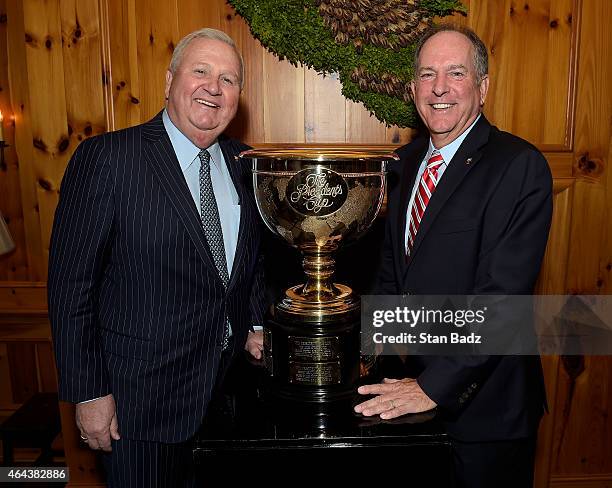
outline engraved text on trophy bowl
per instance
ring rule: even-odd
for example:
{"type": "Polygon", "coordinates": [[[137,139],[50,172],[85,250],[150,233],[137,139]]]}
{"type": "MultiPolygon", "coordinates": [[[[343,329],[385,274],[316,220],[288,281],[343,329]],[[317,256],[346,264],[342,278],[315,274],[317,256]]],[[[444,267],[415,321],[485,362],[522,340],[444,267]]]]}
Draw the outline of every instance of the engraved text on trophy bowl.
{"type": "Polygon", "coordinates": [[[355,240],[367,230],[378,213],[384,190],[384,180],[382,174],[334,171],[319,165],[315,165],[297,172],[257,172],[255,178],[256,197],[262,217],[269,228],[292,245],[298,247],[314,244],[321,247],[343,240],[350,241],[355,240]],[[296,185],[296,174],[299,178],[296,185]]]}

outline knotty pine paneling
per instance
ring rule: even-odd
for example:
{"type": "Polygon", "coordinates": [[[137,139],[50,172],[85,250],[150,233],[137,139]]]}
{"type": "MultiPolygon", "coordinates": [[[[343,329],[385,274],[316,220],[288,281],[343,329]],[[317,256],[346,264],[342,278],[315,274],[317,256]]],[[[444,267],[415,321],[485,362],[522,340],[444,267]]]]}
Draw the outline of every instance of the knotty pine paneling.
{"type": "Polygon", "coordinates": [[[61,25],[60,0],[23,0],[26,48],[26,61],[30,102],[33,155],[33,164],[36,181],[36,194],[39,211],[43,250],[43,260],[46,266],[48,259],[48,242],[52,225],[54,211],[58,201],[58,191],[65,167],[74,147],[70,146],[68,128],[61,25]]]}
{"type": "Polygon", "coordinates": [[[108,89],[112,95],[108,101],[107,112],[113,129],[121,129],[138,124],[142,119],[140,103],[141,96],[139,79],[137,39],[136,0],[109,0],[101,3],[101,9],[104,25],[105,43],[108,47],[109,63],[110,71],[104,75],[108,89]]]}
{"type": "Polygon", "coordinates": [[[74,0],[62,0],[60,7],[62,38],[62,46],[66,99],[66,111],[68,123],[68,131],[71,138],[76,144],[88,136],[105,132],[107,128],[105,117],[103,72],[101,51],[101,23],[98,8],[92,8],[85,2],[74,0]]]}
{"type": "MultiPolygon", "coordinates": [[[[605,93],[609,88],[612,75],[612,64],[609,58],[600,54],[612,51],[612,42],[606,20],[612,15],[612,3],[600,0],[586,0],[581,3],[579,39],[575,48],[578,54],[577,65],[573,158],[573,173],[576,178],[572,203],[572,217],[566,267],[566,291],[579,294],[604,293],[609,290],[610,264],[612,260],[611,196],[612,188],[609,168],[612,127],[612,100],[605,93]]],[[[612,408],[612,357],[576,357],[562,358],[559,363],[557,397],[553,407],[555,419],[553,445],[551,452],[551,476],[569,478],[565,486],[607,486],[612,472],[612,424],[609,419],[612,408]],[[587,484],[580,480],[579,476],[600,475],[599,484],[587,484]]]]}
{"type": "MultiPolygon", "coordinates": [[[[557,178],[555,182],[553,206],[553,214],[548,242],[535,293],[542,295],[564,294],[564,289],[566,277],[566,267],[556,265],[567,260],[569,235],[572,214],[571,204],[573,193],[574,178],[557,178]]],[[[534,484],[535,488],[542,488],[547,487],[552,459],[552,451],[556,413],[557,382],[558,375],[559,356],[543,356],[542,361],[549,411],[542,419],[538,434],[538,447],[536,455],[536,466],[534,484]]],[[[539,316],[551,316],[550,312],[538,308],[537,312],[539,316]]],[[[552,155],[546,155],[550,164],[552,155]]]]}
{"type": "MultiPolygon", "coordinates": [[[[253,38],[244,22],[224,0],[177,0],[169,3],[161,0],[0,0],[0,59],[9,69],[0,73],[0,109],[13,116],[15,128],[4,126],[9,142],[6,171],[0,169],[0,208],[7,217],[19,249],[12,255],[0,257],[0,280],[12,280],[0,290],[0,309],[45,308],[44,280],[49,236],[61,178],[68,159],[81,139],[108,129],[126,127],[149,119],[163,107],[165,74],[174,46],[183,35],[204,25],[228,31],[245,57],[246,73],[239,114],[228,132],[252,144],[319,142],[402,145],[414,136],[415,130],[388,127],[371,117],[361,105],[343,99],[334,76],[324,78],[308,69],[280,61],[253,38]]],[[[555,210],[550,239],[538,287],[541,292],[611,293],[612,287],[612,173],[608,168],[612,150],[611,140],[612,100],[608,95],[612,70],[612,42],[608,27],[612,4],[604,0],[463,0],[470,13],[451,20],[473,27],[489,46],[491,87],[484,112],[494,124],[523,137],[543,149],[555,177],[555,210]]],[[[583,358],[582,369],[558,358],[544,358],[551,413],[543,422],[536,486],[547,486],[551,475],[556,486],[603,486],[612,470],[610,451],[609,411],[612,374],[610,358],[583,358]],[[599,476],[585,481],[594,472],[599,476]]],[[[27,357],[39,361],[50,352],[37,346],[27,357]]],[[[37,385],[52,385],[53,377],[38,375],[37,385]]],[[[0,359],[8,362],[7,348],[0,359]]]]}
{"type": "Polygon", "coordinates": [[[165,75],[173,49],[180,38],[177,17],[177,2],[156,2],[154,9],[149,0],[136,0],[136,20],[137,60],[139,72],[140,98],[132,102],[140,104],[141,112],[141,121],[149,120],[163,108],[164,100],[165,75]]]}
{"type": "MultiPolygon", "coordinates": [[[[0,256],[0,278],[15,280],[26,280],[30,279],[28,255],[22,199],[22,193],[20,187],[20,174],[15,147],[14,118],[11,105],[11,90],[8,70],[2,69],[0,73],[0,106],[4,119],[2,123],[4,142],[9,145],[4,150],[4,161],[0,168],[0,212],[7,224],[17,248],[10,255],[0,256]]],[[[0,19],[5,18],[4,22],[0,21],[0,40],[8,38],[8,31],[6,19],[7,5],[7,0],[0,0],[0,19]]],[[[7,42],[0,42],[0,66],[8,66],[9,62],[7,42]]]]}
{"type": "MultiPolygon", "coordinates": [[[[591,0],[585,1],[582,15],[576,108],[576,128],[573,172],[578,178],[573,206],[580,215],[572,223],[572,235],[582,237],[571,241],[567,289],[577,293],[601,293],[605,281],[599,271],[604,271],[609,283],[610,271],[609,266],[612,261],[612,230],[609,225],[612,198],[610,194],[612,190],[608,157],[612,132],[612,99],[609,95],[612,76],[612,63],[609,56],[602,54],[612,52],[612,39],[607,23],[600,20],[612,17],[612,2],[591,0]]],[[[608,283],[607,290],[612,289],[608,283]]]]}
{"type": "Polygon", "coordinates": [[[495,2],[484,0],[463,0],[470,11],[466,19],[456,15],[455,20],[473,28],[482,38],[489,50],[489,69],[491,84],[485,107],[486,116],[501,128],[518,135],[537,145],[553,145],[569,149],[572,131],[575,73],[572,68],[575,60],[576,36],[578,25],[575,21],[580,8],[579,0],[532,0],[521,2],[513,0],[502,0],[495,2]]]}
{"type": "MultiPolygon", "coordinates": [[[[13,219],[21,255],[16,254],[9,266],[3,257],[0,272],[6,279],[44,279],[49,234],[61,176],[71,153],[82,138],[110,128],[122,128],[149,119],[163,106],[164,76],[174,46],[183,35],[204,25],[222,28],[233,36],[245,57],[246,75],[239,115],[228,132],[250,143],[291,142],[386,143],[399,146],[411,140],[414,130],[386,127],[370,115],[361,105],[343,99],[335,76],[325,78],[303,67],[295,67],[265,51],[250,34],[247,24],[222,0],[203,3],[196,0],[150,3],[144,0],[25,0],[7,5],[9,38],[15,61],[9,73],[13,81],[12,108],[16,115],[21,197],[14,191],[10,196],[12,205],[2,204],[13,219]],[[23,217],[16,210],[21,201],[23,217]],[[22,218],[24,237],[19,237],[22,218]]],[[[491,90],[485,111],[495,124],[523,136],[541,146],[566,149],[573,116],[574,76],[580,0],[535,0],[526,4],[472,0],[465,2],[470,11],[467,17],[459,16],[452,20],[473,26],[491,46],[491,90]]]]}
{"type": "MultiPolygon", "coordinates": [[[[37,192],[37,179],[34,164],[34,153],[32,129],[32,112],[30,104],[27,63],[25,62],[27,49],[23,6],[17,2],[8,1],[6,5],[7,37],[0,37],[1,51],[8,50],[9,67],[8,71],[10,88],[10,93],[4,90],[0,94],[0,98],[6,97],[10,99],[11,111],[15,126],[14,139],[9,141],[16,153],[9,151],[7,155],[16,154],[16,163],[19,169],[19,188],[9,192],[8,197],[17,200],[21,199],[25,242],[16,239],[16,245],[26,250],[28,270],[26,279],[38,281],[46,278],[46,267],[37,192]]],[[[19,234],[13,234],[13,237],[19,239],[19,234]]],[[[8,258],[0,256],[0,261],[8,258]]],[[[3,275],[2,279],[9,279],[3,275]]]]}

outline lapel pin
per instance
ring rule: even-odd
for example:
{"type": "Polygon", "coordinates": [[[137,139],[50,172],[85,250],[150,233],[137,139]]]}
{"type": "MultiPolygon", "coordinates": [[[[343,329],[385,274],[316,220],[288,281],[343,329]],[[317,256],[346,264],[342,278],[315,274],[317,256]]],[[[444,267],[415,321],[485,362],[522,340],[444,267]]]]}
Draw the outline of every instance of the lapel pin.
{"type": "Polygon", "coordinates": [[[465,162],[466,165],[470,165],[472,162],[472,158],[468,158],[465,162]]]}

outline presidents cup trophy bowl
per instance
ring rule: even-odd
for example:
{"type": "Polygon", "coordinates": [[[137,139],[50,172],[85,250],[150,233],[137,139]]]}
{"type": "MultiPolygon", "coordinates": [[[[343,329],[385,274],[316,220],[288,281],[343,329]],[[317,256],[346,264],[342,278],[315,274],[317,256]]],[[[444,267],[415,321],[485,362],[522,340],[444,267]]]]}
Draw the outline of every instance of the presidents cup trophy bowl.
{"type": "MultiPolygon", "coordinates": [[[[378,214],[382,204],[386,185],[386,162],[398,159],[394,154],[381,151],[364,151],[321,148],[286,148],[244,151],[239,157],[252,162],[255,195],[259,211],[268,228],[302,253],[306,282],[287,289],[282,299],[272,307],[264,325],[264,360],[270,379],[272,394],[285,399],[319,403],[350,399],[365,368],[360,353],[360,302],[349,286],[332,282],[335,266],[334,253],[340,245],[356,240],[366,232],[378,214]]],[[[359,273],[359,263],[355,263],[355,272],[359,273]]]]}

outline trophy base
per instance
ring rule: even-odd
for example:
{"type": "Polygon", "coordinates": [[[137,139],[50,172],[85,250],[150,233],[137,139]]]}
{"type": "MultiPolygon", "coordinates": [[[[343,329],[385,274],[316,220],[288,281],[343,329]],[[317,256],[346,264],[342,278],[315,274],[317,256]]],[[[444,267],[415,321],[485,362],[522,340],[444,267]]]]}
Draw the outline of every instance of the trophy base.
{"type": "Polygon", "coordinates": [[[264,328],[264,361],[269,377],[269,386],[268,391],[272,396],[285,400],[314,403],[325,403],[349,400],[354,397],[360,376],[360,317],[358,303],[349,313],[319,316],[312,315],[306,316],[295,315],[291,316],[276,307],[265,321],[264,328]]]}
{"type": "Polygon", "coordinates": [[[302,322],[322,322],[325,316],[326,324],[331,316],[340,316],[350,314],[359,313],[360,307],[359,299],[354,295],[350,287],[340,284],[334,283],[327,292],[317,289],[310,291],[305,291],[305,286],[301,285],[295,286],[286,290],[284,299],[276,307],[276,314],[279,319],[292,321],[296,319],[302,322]]]}

